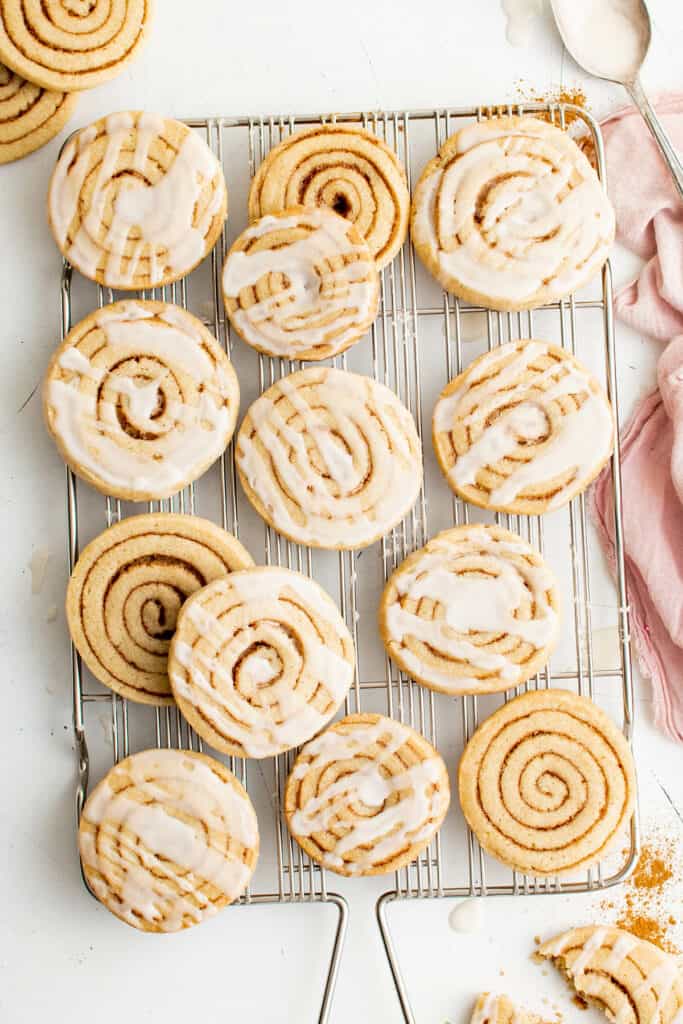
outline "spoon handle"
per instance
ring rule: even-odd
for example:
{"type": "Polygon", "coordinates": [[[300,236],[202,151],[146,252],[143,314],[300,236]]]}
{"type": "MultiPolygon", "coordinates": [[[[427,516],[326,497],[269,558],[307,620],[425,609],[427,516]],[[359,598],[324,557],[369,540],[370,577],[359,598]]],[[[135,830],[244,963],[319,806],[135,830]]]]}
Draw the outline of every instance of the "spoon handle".
{"type": "Polygon", "coordinates": [[[670,170],[680,197],[683,199],[683,165],[669,137],[663,127],[648,99],[638,77],[627,88],[634,102],[639,109],[660,149],[662,155],[670,170]]]}

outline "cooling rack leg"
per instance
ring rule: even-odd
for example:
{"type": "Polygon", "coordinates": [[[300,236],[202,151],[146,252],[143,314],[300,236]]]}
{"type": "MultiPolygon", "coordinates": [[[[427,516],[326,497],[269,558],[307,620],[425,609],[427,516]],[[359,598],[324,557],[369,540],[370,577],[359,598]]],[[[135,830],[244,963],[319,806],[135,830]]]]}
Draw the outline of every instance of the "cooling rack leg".
{"type": "Polygon", "coordinates": [[[348,918],[348,904],[344,897],[335,893],[329,893],[325,902],[334,904],[339,912],[332,953],[321,1006],[318,1024],[327,1024],[329,1018],[346,934],[348,918]]]}
{"type": "Polygon", "coordinates": [[[404,1019],[406,1024],[416,1024],[399,964],[388,924],[387,912],[389,904],[396,898],[396,892],[386,892],[377,900],[376,909],[377,919],[384,947],[389,964],[404,1019]]]}

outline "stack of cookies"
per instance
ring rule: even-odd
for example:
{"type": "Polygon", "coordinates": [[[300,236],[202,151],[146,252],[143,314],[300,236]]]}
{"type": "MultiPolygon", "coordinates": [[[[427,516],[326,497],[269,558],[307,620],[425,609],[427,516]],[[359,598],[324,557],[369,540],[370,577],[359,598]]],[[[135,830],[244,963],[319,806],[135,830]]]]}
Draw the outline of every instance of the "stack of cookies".
{"type": "Polygon", "coordinates": [[[75,109],[78,93],[111,80],[136,56],[147,36],[152,16],[152,0],[130,0],[124,4],[112,4],[110,0],[91,0],[86,4],[27,3],[22,0],[0,0],[0,164],[19,159],[46,144],[62,130],[75,109]]]}
{"type": "MultiPolygon", "coordinates": [[[[426,739],[404,724],[379,715],[352,714],[331,725],[355,678],[354,643],[336,604],[314,580],[287,569],[258,566],[236,538],[199,517],[159,512],[132,516],[112,526],[83,549],[68,586],[67,615],[74,646],[97,679],[131,701],[172,705],[213,749],[238,758],[268,758],[301,746],[286,785],[284,808],[291,834],[316,862],[345,876],[380,874],[405,866],[427,846],[447,815],[450,793],[446,764],[426,739]]],[[[251,183],[248,224],[227,254],[222,279],[225,311],[237,335],[263,355],[312,364],[277,379],[248,409],[235,436],[235,467],[243,490],[259,516],[283,537],[310,548],[361,549],[386,536],[411,511],[422,487],[422,451],[415,420],[390,387],[324,363],[361,340],[378,314],[381,272],[405,241],[411,216],[406,174],[392,149],[367,130],[332,124],[292,133],[270,152],[251,183]]],[[[226,353],[202,323],[176,305],[130,296],[92,313],[72,329],[52,357],[42,390],[47,426],[71,470],[105,495],[136,501],[165,500],[199,477],[225,452],[237,425],[240,384],[226,353]]],[[[614,216],[597,177],[578,147],[562,131],[535,118],[493,118],[458,131],[425,169],[412,200],[412,237],[420,258],[448,291],[492,309],[519,310],[563,297],[601,270],[614,235],[614,216]]],[[[631,751],[617,727],[591,701],[564,690],[538,690],[513,699],[481,725],[462,754],[458,784],[461,808],[485,849],[515,870],[557,876],[594,863],[616,842],[633,811],[635,781],[631,751]]],[[[85,874],[95,894],[121,919],[150,932],[187,928],[241,895],[258,855],[258,825],[247,794],[220,761],[188,752],[145,751],[118,764],[88,798],[80,824],[80,845],[85,874]]],[[[181,123],[149,113],[123,112],[97,121],[68,141],[51,178],[47,211],[55,240],[70,265],[105,288],[134,293],[179,281],[211,252],[224,227],[229,202],[222,169],[204,141],[181,123]]],[[[561,632],[559,585],[538,551],[501,526],[467,525],[445,531],[411,554],[388,580],[379,608],[379,629],[389,657],[418,684],[448,695],[504,692],[520,686],[546,666],[561,632]]],[[[613,451],[614,423],[609,401],[595,379],[572,355],[538,338],[502,344],[447,384],[433,410],[433,444],[446,482],[464,501],[492,510],[533,516],[558,508],[586,489],[613,451]]],[[[91,82],[75,60],[66,78],[91,82]]],[[[138,8],[142,33],[148,7],[138,8]]]]}

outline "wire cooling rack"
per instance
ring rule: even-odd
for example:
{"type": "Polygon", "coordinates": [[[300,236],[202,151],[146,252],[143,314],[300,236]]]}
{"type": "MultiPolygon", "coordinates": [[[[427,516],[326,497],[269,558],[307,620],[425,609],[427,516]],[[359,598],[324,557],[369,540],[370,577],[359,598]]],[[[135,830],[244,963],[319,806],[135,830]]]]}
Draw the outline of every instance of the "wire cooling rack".
{"type": "MultiPolygon", "coordinates": [[[[440,289],[417,263],[409,242],[381,274],[381,310],[368,338],[334,360],[332,364],[371,375],[392,387],[415,416],[425,455],[425,485],[411,514],[382,541],[361,552],[315,552],[288,542],[262,523],[238,488],[232,447],[201,480],[167,501],[148,503],[149,510],[197,513],[220,523],[243,541],[257,561],[288,566],[312,575],[338,600],[357,647],[357,674],[343,712],[378,710],[414,726],[442,751],[451,767],[480,720],[503,702],[505,696],[448,698],[420,688],[388,661],[379,640],[375,613],[385,579],[407,555],[437,531],[455,523],[492,519],[523,535],[544,553],[565,589],[565,636],[547,669],[514,692],[558,684],[594,698],[620,719],[626,736],[631,737],[633,706],[618,457],[611,460],[615,495],[616,589],[608,582],[589,527],[586,500],[580,495],[569,507],[544,517],[490,516],[453,498],[437,469],[429,444],[431,411],[436,397],[447,381],[483,351],[514,338],[541,337],[575,352],[600,377],[618,408],[610,265],[590,290],[534,311],[508,315],[461,303],[440,289]]],[[[245,226],[248,183],[270,148],[297,128],[332,121],[361,124],[395,148],[411,180],[449,135],[466,122],[496,113],[536,113],[583,136],[592,147],[598,172],[604,181],[604,152],[598,126],[582,108],[559,104],[528,104],[500,107],[255,118],[231,117],[186,121],[204,136],[225,169],[231,208],[228,227],[209,260],[186,280],[139,296],[178,303],[200,317],[215,332],[236,366],[242,390],[242,410],[274,380],[301,367],[299,363],[260,356],[231,336],[221,301],[220,270],[231,239],[245,226]]],[[[442,831],[418,859],[396,875],[394,885],[377,903],[378,922],[405,1021],[415,1023],[387,919],[388,906],[397,899],[582,892],[617,884],[634,868],[638,849],[638,823],[634,817],[621,859],[568,880],[530,878],[504,869],[485,854],[455,807],[442,831]]],[[[291,839],[280,812],[284,785],[294,754],[260,763],[222,757],[251,793],[263,838],[258,871],[240,903],[304,902],[336,907],[337,920],[318,1021],[328,1021],[349,913],[345,897],[329,889],[327,876],[291,839]]],[[[150,708],[130,703],[104,689],[91,676],[72,647],[73,709],[78,767],[77,814],[83,807],[91,771],[98,779],[115,760],[152,745],[202,750],[202,742],[174,708],[150,708]]],[[[73,568],[81,544],[124,516],[141,511],[141,506],[107,498],[102,518],[101,498],[67,471],[69,568],[73,568]]],[[[65,262],[61,282],[62,336],[84,314],[121,296],[82,280],[65,262]]]]}

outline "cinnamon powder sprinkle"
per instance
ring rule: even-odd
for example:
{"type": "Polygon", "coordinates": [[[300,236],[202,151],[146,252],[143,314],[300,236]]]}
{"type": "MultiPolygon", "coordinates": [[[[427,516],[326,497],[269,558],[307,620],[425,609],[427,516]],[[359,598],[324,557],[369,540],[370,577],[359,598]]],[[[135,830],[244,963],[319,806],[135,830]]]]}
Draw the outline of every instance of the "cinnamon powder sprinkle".
{"type": "Polygon", "coordinates": [[[603,900],[600,905],[602,910],[614,913],[616,926],[628,931],[639,938],[653,943],[669,953],[678,954],[679,950],[671,936],[671,931],[679,923],[671,911],[670,889],[681,881],[681,870],[677,866],[675,841],[666,837],[654,836],[644,844],[634,872],[625,884],[619,898],[615,900],[603,900]]]}
{"type": "MultiPolygon", "coordinates": [[[[535,103],[570,104],[584,109],[588,108],[586,95],[580,87],[573,88],[560,86],[548,88],[542,92],[531,86],[527,85],[520,79],[514,85],[521,100],[535,103]]],[[[565,111],[565,123],[567,127],[579,118],[580,114],[573,111],[565,111]]],[[[551,117],[547,114],[535,114],[541,118],[550,122],[551,117]]]]}

